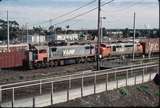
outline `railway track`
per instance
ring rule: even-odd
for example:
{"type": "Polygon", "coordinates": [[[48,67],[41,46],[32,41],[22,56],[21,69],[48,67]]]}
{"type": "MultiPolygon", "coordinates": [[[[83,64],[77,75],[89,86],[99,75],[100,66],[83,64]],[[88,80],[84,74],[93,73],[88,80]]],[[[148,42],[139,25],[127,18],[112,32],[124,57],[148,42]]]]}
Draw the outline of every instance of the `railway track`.
{"type": "MultiPolygon", "coordinates": [[[[90,70],[96,70],[96,62],[90,62],[88,63],[80,64],[76,64],[64,66],[55,67],[53,68],[41,69],[26,71],[10,70],[1,70],[0,73],[0,84],[15,83],[13,82],[25,81],[37,79],[40,79],[50,77],[56,77],[64,75],[70,75],[76,73],[80,73],[81,71],[90,70]]],[[[138,59],[140,58],[134,59],[136,60],[132,62],[132,59],[121,60],[119,57],[112,57],[114,58],[109,58],[104,60],[103,62],[112,63],[114,64],[117,63],[121,64],[119,66],[127,65],[131,64],[135,64],[145,62],[143,63],[147,62],[154,61],[158,60],[158,57],[150,58],[149,60],[148,58],[142,59],[138,59]],[[122,64],[124,65],[121,65],[122,64]]]]}
{"type": "MultiPolygon", "coordinates": [[[[8,84],[1,85],[1,87],[8,87],[9,85],[9,87],[22,85],[26,84],[24,85],[33,84],[41,81],[42,82],[46,82],[51,81],[55,79],[67,78],[71,76],[75,76],[80,75],[77,77],[81,77],[83,75],[89,75],[93,73],[93,71],[92,70],[88,70],[86,71],[81,71],[75,74],[68,75],[64,75],[56,77],[47,78],[35,80],[21,82],[8,84]]],[[[100,73],[104,71],[104,72],[109,71],[107,72],[111,71],[115,71],[123,69],[134,68],[144,66],[150,65],[154,65],[158,63],[152,62],[148,63],[147,63],[132,65],[127,66],[112,68],[113,69],[108,69],[99,71],[95,71],[97,75],[99,73],[100,73]]]]}

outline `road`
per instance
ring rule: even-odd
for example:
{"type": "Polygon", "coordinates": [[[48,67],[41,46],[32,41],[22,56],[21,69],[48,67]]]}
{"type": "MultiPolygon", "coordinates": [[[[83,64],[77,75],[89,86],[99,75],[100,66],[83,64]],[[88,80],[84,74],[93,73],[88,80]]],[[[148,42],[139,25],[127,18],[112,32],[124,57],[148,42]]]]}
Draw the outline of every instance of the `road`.
{"type": "MultiPolygon", "coordinates": [[[[35,97],[35,107],[42,107],[51,105],[51,96],[50,94],[47,94],[43,95],[35,97]]],[[[66,102],[67,100],[67,92],[65,89],[64,91],[56,92],[53,94],[53,104],[61,103],[62,102],[66,102]]],[[[33,100],[31,96],[30,98],[26,98],[18,100],[15,100],[14,105],[14,107],[32,107],[33,105],[33,100]]],[[[76,98],[80,98],[81,96],[81,88],[77,88],[73,89],[70,89],[69,100],[75,99],[76,98]]],[[[84,86],[83,92],[83,96],[91,95],[94,94],[94,86],[92,85],[88,86],[84,86]]],[[[102,84],[97,84],[96,88],[96,93],[100,93],[106,91],[106,83],[100,83],[102,84]]],[[[112,82],[108,82],[108,90],[112,90],[117,88],[117,81],[110,81],[112,82]]],[[[126,80],[124,79],[118,81],[118,88],[121,87],[126,86],[126,80]]],[[[128,86],[130,86],[134,85],[135,79],[133,76],[132,78],[128,78],[128,86]]],[[[142,83],[142,76],[137,76],[136,79],[136,84],[138,84],[142,83]]],[[[11,107],[11,102],[5,102],[7,103],[2,103],[1,106],[4,107],[11,107]]],[[[149,74],[145,74],[144,77],[144,82],[148,82],[150,78],[149,74]]],[[[156,73],[152,73],[151,78],[152,79],[153,79],[156,73]]]]}

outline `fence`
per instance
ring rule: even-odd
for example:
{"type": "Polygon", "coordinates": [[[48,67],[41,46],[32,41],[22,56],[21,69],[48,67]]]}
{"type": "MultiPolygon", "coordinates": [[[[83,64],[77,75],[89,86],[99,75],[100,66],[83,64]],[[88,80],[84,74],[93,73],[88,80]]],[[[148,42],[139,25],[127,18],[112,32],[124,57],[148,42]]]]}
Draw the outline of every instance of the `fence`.
{"type": "Polygon", "coordinates": [[[65,91],[66,95],[67,96],[61,96],[60,99],[63,102],[67,101],[72,100],[74,96],[71,94],[80,95],[76,97],[81,97],[86,96],[86,94],[85,89],[91,85],[92,85],[93,89],[86,93],[90,94],[94,94],[98,93],[96,91],[100,88],[100,84],[103,83],[105,84],[105,90],[103,89],[102,91],[108,91],[110,87],[109,83],[114,81],[116,85],[115,84],[115,88],[118,88],[122,86],[120,82],[125,79],[125,86],[128,86],[130,82],[129,83],[130,78],[134,78],[133,83],[137,85],[137,77],[138,79],[141,75],[141,83],[145,82],[145,75],[148,75],[148,81],[153,79],[152,78],[152,74],[159,71],[159,65],[155,64],[144,64],[139,66],[135,65],[131,66],[132,67],[127,67],[112,69],[97,71],[92,71],[82,72],[81,74],[77,74],[61,77],[44,79],[40,80],[31,81],[12,84],[4,85],[2,85],[0,90],[1,106],[5,106],[6,107],[7,105],[11,107],[15,106],[17,107],[20,103],[19,99],[20,100],[24,100],[22,99],[27,98],[31,102],[25,105],[28,106],[34,106],[32,107],[38,106],[38,103],[42,105],[42,106],[51,105],[58,103],[58,98],[56,98],[57,94],[58,94],[62,95],[65,91]],[[42,99],[38,101],[38,97],[37,99],[36,97],[47,95],[46,99],[50,101],[50,102],[46,104],[43,103],[42,99]],[[79,91],[80,89],[80,92],[76,94],[77,93],[72,91],[76,91],[78,87],[79,91]],[[17,105],[18,100],[19,102],[17,105]],[[42,101],[42,103],[39,102],[42,101]]]}

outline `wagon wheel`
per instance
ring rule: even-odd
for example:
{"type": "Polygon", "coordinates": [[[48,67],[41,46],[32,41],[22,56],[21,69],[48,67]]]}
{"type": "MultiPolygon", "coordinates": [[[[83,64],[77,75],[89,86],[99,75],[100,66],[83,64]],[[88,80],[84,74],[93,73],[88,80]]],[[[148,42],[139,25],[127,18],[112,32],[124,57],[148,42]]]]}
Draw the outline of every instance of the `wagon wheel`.
{"type": "Polygon", "coordinates": [[[85,58],[82,57],[81,59],[81,63],[85,63],[85,58]]]}
{"type": "Polygon", "coordinates": [[[90,60],[90,58],[88,57],[83,58],[85,59],[85,63],[88,63],[90,60]]]}
{"type": "Polygon", "coordinates": [[[49,64],[50,67],[54,67],[54,65],[55,65],[53,61],[52,60],[49,64]]]}
{"type": "Polygon", "coordinates": [[[49,66],[49,63],[47,61],[45,64],[46,68],[50,67],[49,66]]]}
{"type": "Polygon", "coordinates": [[[46,68],[46,66],[44,62],[42,62],[41,65],[42,68],[46,68]]]}
{"type": "Polygon", "coordinates": [[[76,64],[79,64],[80,63],[80,59],[78,58],[76,58],[75,61],[76,64]]]}
{"type": "Polygon", "coordinates": [[[63,66],[64,66],[64,60],[60,60],[60,65],[63,66]]]}
{"type": "Polygon", "coordinates": [[[36,63],[35,65],[34,63],[34,67],[37,69],[38,69],[42,66],[41,65],[40,63],[36,63]]]}
{"type": "Polygon", "coordinates": [[[34,69],[35,68],[31,65],[27,68],[30,70],[34,69]]]}
{"type": "Polygon", "coordinates": [[[55,66],[58,66],[58,61],[54,61],[55,66]]]}

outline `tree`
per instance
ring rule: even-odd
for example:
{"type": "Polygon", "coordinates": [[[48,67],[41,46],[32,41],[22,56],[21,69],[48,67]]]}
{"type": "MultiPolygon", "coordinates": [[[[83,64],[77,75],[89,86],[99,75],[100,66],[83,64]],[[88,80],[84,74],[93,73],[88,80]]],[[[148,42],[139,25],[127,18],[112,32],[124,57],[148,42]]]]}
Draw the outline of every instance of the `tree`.
{"type": "Polygon", "coordinates": [[[126,39],[129,35],[129,30],[130,29],[126,28],[125,29],[123,32],[123,35],[126,39]]]}
{"type": "MultiPolygon", "coordinates": [[[[9,21],[10,37],[10,39],[13,39],[18,37],[19,33],[19,24],[15,21],[9,21]]],[[[7,38],[7,21],[0,19],[0,40],[6,40],[7,38]]]]}

